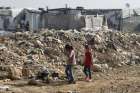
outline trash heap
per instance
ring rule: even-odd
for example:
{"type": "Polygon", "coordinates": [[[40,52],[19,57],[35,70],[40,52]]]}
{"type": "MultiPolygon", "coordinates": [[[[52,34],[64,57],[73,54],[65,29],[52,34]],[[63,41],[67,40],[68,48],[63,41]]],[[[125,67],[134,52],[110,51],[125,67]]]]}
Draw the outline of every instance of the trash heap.
{"type": "Polygon", "coordinates": [[[77,63],[80,65],[78,66],[82,65],[84,53],[84,44],[86,43],[90,44],[92,49],[93,49],[93,60],[95,65],[96,71],[101,71],[106,69],[110,69],[116,67],[133,64],[139,64],[140,60],[140,34],[138,33],[134,33],[120,32],[110,31],[86,32],[82,31],[70,30],[65,31],[63,30],[51,30],[45,29],[47,30],[36,32],[37,33],[29,32],[22,32],[8,33],[7,35],[3,36],[0,37],[0,72],[5,72],[5,75],[0,75],[0,79],[1,78],[20,79],[24,77],[26,78],[32,76],[34,76],[41,68],[45,66],[46,67],[51,71],[55,71],[61,74],[64,74],[64,66],[67,60],[65,59],[67,59],[64,53],[64,47],[66,44],[70,44],[74,47],[76,55],[77,63]]]}

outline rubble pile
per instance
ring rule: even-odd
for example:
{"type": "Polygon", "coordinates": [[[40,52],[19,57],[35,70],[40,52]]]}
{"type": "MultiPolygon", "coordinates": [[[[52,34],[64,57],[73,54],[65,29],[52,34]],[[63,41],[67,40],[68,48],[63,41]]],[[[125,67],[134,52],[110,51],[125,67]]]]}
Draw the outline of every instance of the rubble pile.
{"type": "MultiPolygon", "coordinates": [[[[84,51],[84,44],[86,43],[90,44],[93,50],[93,55],[94,55],[93,59],[95,64],[100,70],[95,69],[95,70],[100,71],[114,67],[131,64],[136,64],[140,62],[140,34],[136,33],[117,32],[109,31],[102,31],[90,33],[81,31],[81,32],[70,30],[65,31],[61,30],[55,30],[51,29],[53,30],[47,30],[34,33],[32,32],[17,32],[9,34],[0,38],[0,65],[8,65],[8,66],[12,64],[16,68],[21,68],[20,72],[23,73],[19,75],[28,77],[34,75],[40,68],[44,66],[50,69],[58,72],[62,74],[64,74],[64,65],[66,62],[66,57],[64,53],[64,46],[69,43],[69,44],[73,45],[76,53],[76,56],[78,64],[82,65],[83,61],[84,51]]],[[[14,71],[18,72],[19,74],[19,71],[14,71]]]]}

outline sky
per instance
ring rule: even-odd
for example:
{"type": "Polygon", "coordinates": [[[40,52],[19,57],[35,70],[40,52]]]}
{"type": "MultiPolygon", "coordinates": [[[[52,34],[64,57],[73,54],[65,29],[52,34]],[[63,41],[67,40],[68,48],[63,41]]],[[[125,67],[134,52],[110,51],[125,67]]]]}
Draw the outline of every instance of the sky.
{"type": "Polygon", "coordinates": [[[0,6],[9,6],[13,8],[38,8],[40,7],[45,8],[47,6],[50,8],[60,8],[65,7],[65,3],[66,5],[67,3],[68,7],[75,8],[77,6],[82,6],[87,9],[100,9],[98,8],[102,9],[115,8],[119,8],[123,9],[126,8],[126,3],[129,3],[130,4],[130,8],[140,8],[140,0],[0,0],[0,6]]]}

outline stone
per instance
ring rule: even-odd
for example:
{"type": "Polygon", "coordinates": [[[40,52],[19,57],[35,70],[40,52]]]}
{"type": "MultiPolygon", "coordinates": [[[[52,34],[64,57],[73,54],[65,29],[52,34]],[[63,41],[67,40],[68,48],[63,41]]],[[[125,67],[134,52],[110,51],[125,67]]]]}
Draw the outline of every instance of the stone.
{"type": "Polygon", "coordinates": [[[7,79],[9,74],[8,73],[7,71],[0,71],[0,79],[7,79]]]}
{"type": "Polygon", "coordinates": [[[136,43],[140,48],[140,42],[136,41],[136,43]]]}
{"type": "Polygon", "coordinates": [[[44,46],[41,41],[37,40],[35,42],[35,46],[42,47],[44,46]]]}
{"type": "Polygon", "coordinates": [[[35,80],[36,79],[32,79],[28,81],[28,85],[40,85],[39,81],[35,80]]]}
{"type": "Polygon", "coordinates": [[[28,67],[24,66],[22,70],[22,74],[24,78],[28,78],[34,76],[34,74],[31,69],[34,67],[28,66],[30,67],[26,66],[28,67]]]}
{"type": "Polygon", "coordinates": [[[101,36],[97,34],[94,38],[96,44],[97,43],[98,44],[102,42],[102,40],[101,36]]]}
{"type": "Polygon", "coordinates": [[[108,64],[101,64],[102,68],[103,69],[108,70],[109,68],[108,64]]]}
{"type": "Polygon", "coordinates": [[[80,92],[75,90],[73,91],[68,91],[65,93],[80,93],[80,92]]]}
{"type": "Polygon", "coordinates": [[[96,72],[101,72],[102,70],[101,64],[93,64],[93,71],[96,72]]]}
{"type": "Polygon", "coordinates": [[[11,79],[4,79],[3,82],[7,82],[11,81],[11,79]]]}
{"type": "MultiPolygon", "coordinates": [[[[66,43],[73,45],[76,54],[77,64],[78,62],[81,66],[83,62],[84,50],[84,46],[82,46],[86,43],[90,44],[93,51],[92,51],[94,55],[93,57],[93,61],[95,64],[95,68],[94,66],[93,70],[98,71],[106,70],[112,67],[112,68],[125,65],[130,62],[135,62],[135,65],[140,60],[139,56],[139,52],[140,34],[138,33],[129,33],[114,31],[99,31],[93,32],[92,30],[87,32],[83,31],[82,32],[78,32],[74,30],[52,30],[45,29],[47,30],[40,31],[36,33],[32,32],[19,32],[13,33],[3,39],[2,40],[0,36],[0,65],[3,66],[13,64],[14,68],[10,68],[13,70],[5,70],[4,69],[4,73],[0,74],[0,77],[4,75],[4,79],[7,78],[7,74],[7,72],[11,74],[10,75],[8,74],[9,77],[15,78],[14,76],[16,76],[16,78],[26,77],[31,77],[35,75],[39,71],[42,66],[40,67],[36,67],[39,65],[47,66],[50,69],[54,70],[61,74],[61,75],[65,74],[65,70],[64,65],[66,64],[67,58],[65,54],[64,53],[64,47],[66,43]],[[28,63],[26,68],[25,66],[24,68],[25,63],[28,63]],[[8,38],[7,40],[3,40],[6,38],[8,38]],[[18,67],[22,67],[19,70],[18,67]],[[22,68],[22,72],[21,74],[21,70],[22,68]]],[[[0,66],[0,72],[3,71],[0,66]]],[[[81,71],[81,67],[79,71],[81,71]]]]}
{"type": "Polygon", "coordinates": [[[0,43],[0,51],[3,50],[7,50],[7,47],[5,45],[1,45],[0,43]]]}
{"type": "Polygon", "coordinates": [[[3,85],[2,87],[0,84],[0,91],[8,91],[9,90],[9,86],[3,85]]]}
{"type": "Polygon", "coordinates": [[[8,77],[13,80],[18,80],[22,78],[22,68],[20,67],[9,66],[8,73],[9,73],[8,77]]]}

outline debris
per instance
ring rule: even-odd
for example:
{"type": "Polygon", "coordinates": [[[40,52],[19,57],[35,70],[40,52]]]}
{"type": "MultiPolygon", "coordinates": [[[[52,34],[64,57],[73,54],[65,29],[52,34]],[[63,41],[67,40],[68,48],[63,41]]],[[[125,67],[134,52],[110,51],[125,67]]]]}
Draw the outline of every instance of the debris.
{"type": "Polygon", "coordinates": [[[9,90],[9,86],[3,85],[2,87],[0,84],[0,91],[8,91],[9,90]]]}
{"type": "Polygon", "coordinates": [[[30,81],[29,79],[28,85],[40,85],[42,84],[38,81],[40,80],[31,79],[30,81]]]}
{"type": "Polygon", "coordinates": [[[100,64],[94,64],[93,67],[93,71],[96,72],[101,72],[102,70],[102,68],[100,64]]]}
{"type": "MultiPolygon", "coordinates": [[[[64,49],[65,44],[70,43],[68,44],[74,45],[73,46],[76,53],[77,64],[82,65],[84,53],[84,46],[82,46],[86,43],[90,44],[92,49],[93,49],[93,60],[95,65],[94,70],[95,71],[102,71],[107,70],[107,69],[116,67],[126,65],[130,62],[135,63],[134,65],[138,63],[139,65],[140,55],[140,45],[139,47],[140,39],[140,34],[136,34],[134,33],[132,34],[124,32],[108,31],[99,31],[95,32],[89,31],[84,32],[84,31],[80,32],[75,30],[66,30],[68,31],[62,30],[50,30],[46,29],[48,30],[41,31],[37,33],[29,32],[23,32],[9,33],[8,36],[4,37],[3,35],[3,39],[1,43],[0,41],[0,65],[4,66],[5,65],[9,65],[13,64],[13,67],[10,67],[11,70],[5,70],[5,74],[3,78],[7,78],[6,73],[11,73],[7,75],[10,77],[8,78],[19,79],[20,79],[24,77],[27,78],[31,77],[35,75],[39,72],[41,67],[37,67],[38,65],[42,65],[48,67],[53,70],[54,70],[61,75],[65,74],[64,66],[67,60],[64,49]]],[[[1,68],[0,71],[4,71],[1,68]]],[[[1,74],[0,77],[2,76],[1,74]]]]}
{"type": "Polygon", "coordinates": [[[13,80],[18,80],[22,78],[22,68],[11,66],[9,66],[9,76],[8,77],[13,80]]]}

